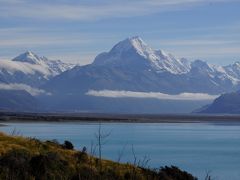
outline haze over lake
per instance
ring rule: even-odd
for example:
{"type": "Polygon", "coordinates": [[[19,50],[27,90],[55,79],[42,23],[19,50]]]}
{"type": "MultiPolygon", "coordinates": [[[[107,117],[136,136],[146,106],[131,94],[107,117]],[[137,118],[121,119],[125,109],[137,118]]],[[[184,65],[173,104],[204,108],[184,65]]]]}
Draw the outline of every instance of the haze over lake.
{"type": "MultiPolygon", "coordinates": [[[[175,165],[185,170],[202,179],[205,175],[207,171],[211,171],[211,175],[220,180],[228,179],[235,180],[240,179],[240,123],[213,124],[209,123],[102,123],[102,128],[103,132],[111,132],[103,148],[103,157],[117,161],[119,152],[123,150],[122,162],[133,162],[132,145],[138,159],[142,159],[145,155],[150,159],[149,166],[153,168],[168,165],[175,165]]],[[[42,123],[6,123],[7,126],[0,127],[0,131],[10,133],[14,131],[22,135],[39,138],[43,140],[56,139],[61,142],[65,140],[70,140],[74,144],[76,149],[80,149],[85,145],[90,151],[91,141],[96,142],[94,134],[98,131],[99,123],[84,123],[80,122],[68,123],[48,123],[44,122],[42,123]]]]}

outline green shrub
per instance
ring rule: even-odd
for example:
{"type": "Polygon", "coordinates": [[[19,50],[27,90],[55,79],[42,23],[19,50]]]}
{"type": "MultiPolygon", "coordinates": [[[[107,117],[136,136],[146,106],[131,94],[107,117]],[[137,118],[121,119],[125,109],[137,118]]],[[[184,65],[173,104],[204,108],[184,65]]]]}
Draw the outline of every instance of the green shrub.
{"type": "Polygon", "coordinates": [[[73,150],[74,148],[73,144],[69,141],[65,140],[67,141],[64,141],[64,144],[62,146],[66,149],[73,150]]]}

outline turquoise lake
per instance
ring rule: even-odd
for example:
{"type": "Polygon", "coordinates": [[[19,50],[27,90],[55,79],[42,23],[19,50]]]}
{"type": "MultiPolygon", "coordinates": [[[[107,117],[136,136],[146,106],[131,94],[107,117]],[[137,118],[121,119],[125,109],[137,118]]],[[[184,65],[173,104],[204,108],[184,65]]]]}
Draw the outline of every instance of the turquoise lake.
{"type": "MultiPolygon", "coordinates": [[[[132,149],[134,149],[137,158],[142,160],[145,155],[149,160],[148,166],[155,168],[167,165],[174,165],[193,174],[200,179],[204,179],[207,171],[210,171],[212,176],[219,180],[240,180],[240,123],[228,123],[224,124],[216,123],[132,123],[102,123],[101,128],[103,133],[110,133],[110,136],[104,141],[103,152],[103,156],[108,159],[117,160],[121,151],[123,155],[120,162],[133,162],[133,156],[132,149]]],[[[3,123],[8,126],[1,126],[0,131],[11,134],[14,130],[19,135],[34,137],[44,140],[49,140],[56,139],[60,142],[66,140],[70,140],[74,145],[76,149],[80,149],[85,145],[89,151],[92,143],[96,143],[95,133],[97,133],[99,127],[99,123],[65,122],[47,123],[3,123]]]]}

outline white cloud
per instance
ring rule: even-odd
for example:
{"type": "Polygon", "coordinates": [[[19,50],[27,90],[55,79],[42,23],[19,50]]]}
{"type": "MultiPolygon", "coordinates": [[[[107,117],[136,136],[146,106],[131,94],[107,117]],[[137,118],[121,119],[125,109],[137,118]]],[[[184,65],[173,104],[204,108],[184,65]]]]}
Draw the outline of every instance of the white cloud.
{"type": "Polygon", "coordinates": [[[212,95],[201,93],[183,93],[174,95],[166,94],[158,92],[142,92],[126,91],[122,91],[104,90],[97,91],[95,90],[89,90],[86,94],[86,95],[93,96],[101,97],[120,98],[149,98],[167,100],[212,100],[219,96],[217,95],[212,95]]]}
{"type": "Polygon", "coordinates": [[[193,60],[198,59],[205,59],[214,58],[223,59],[223,57],[228,65],[230,60],[230,62],[234,61],[234,59],[239,59],[239,57],[240,47],[228,46],[230,47],[214,47],[206,46],[203,46],[199,47],[194,49],[194,48],[191,49],[187,47],[180,47],[178,50],[174,49],[170,52],[180,57],[183,57],[188,58],[193,60]],[[233,58],[234,57],[236,58],[233,58]],[[227,60],[229,61],[226,61],[227,60]]]}
{"type": "Polygon", "coordinates": [[[18,4],[24,2],[24,0],[0,0],[0,3],[13,4],[18,4]]]}
{"type": "Polygon", "coordinates": [[[185,39],[183,40],[164,40],[160,41],[163,45],[178,46],[194,46],[211,45],[220,45],[233,44],[237,44],[240,42],[236,40],[230,40],[222,39],[224,40],[214,39],[194,39],[188,40],[190,39],[185,39]]]}
{"type": "Polygon", "coordinates": [[[49,69],[46,66],[34,64],[24,63],[15,61],[7,60],[0,60],[0,73],[2,70],[6,70],[8,73],[12,74],[16,72],[22,72],[26,74],[30,74],[32,75],[36,73],[40,73],[44,75],[45,75],[46,79],[50,74],[50,73],[49,69]]]}
{"type": "Polygon", "coordinates": [[[122,17],[126,17],[139,16],[164,11],[168,11],[190,7],[210,3],[225,2],[234,1],[232,0],[169,0],[154,0],[114,1],[101,1],[101,3],[95,2],[90,4],[90,3],[85,4],[81,3],[74,3],[71,1],[63,1],[53,2],[29,1],[23,1],[12,0],[10,4],[5,0],[0,2],[0,17],[18,17],[40,19],[59,19],[82,20],[96,20],[106,18],[122,17]],[[19,2],[18,6],[14,5],[17,2],[19,2]]]}
{"type": "Polygon", "coordinates": [[[24,84],[11,83],[9,84],[0,83],[0,89],[3,90],[24,90],[26,91],[33,96],[37,96],[43,94],[48,95],[52,95],[44,90],[35,88],[34,88],[28,85],[24,84]]]}
{"type": "Polygon", "coordinates": [[[25,37],[11,38],[5,39],[1,38],[0,45],[0,47],[4,47],[21,46],[41,46],[48,45],[69,44],[73,45],[78,44],[86,44],[93,43],[92,41],[85,39],[82,38],[78,39],[75,38],[69,39],[69,37],[51,37],[49,34],[49,37],[25,37]]]}

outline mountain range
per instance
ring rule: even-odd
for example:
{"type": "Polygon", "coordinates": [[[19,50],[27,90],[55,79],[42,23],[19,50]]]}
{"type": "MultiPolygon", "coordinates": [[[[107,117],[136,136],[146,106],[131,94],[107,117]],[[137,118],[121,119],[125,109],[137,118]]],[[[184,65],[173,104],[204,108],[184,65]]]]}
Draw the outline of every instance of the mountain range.
{"type": "Polygon", "coordinates": [[[1,60],[0,63],[0,82],[11,83],[17,83],[29,85],[34,87],[38,87],[42,85],[55,76],[60,74],[65,71],[71,69],[74,65],[69,63],[65,63],[59,60],[50,60],[45,57],[40,57],[33,53],[33,52],[28,51],[10,60],[1,60]]]}
{"type": "Polygon", "coordinates": [[[161,50],[154,50],[151,48],[138,37],[133,37],[122,41],[117,44],[108,52],[102,53],[97,56],[92,64],[84,66],[78,66],[55,77],[44,86],[47,90],[59,93],[66,93],[85,92],[91,89],[100,90],[104,89],[117,90],[122,90],[146,92],[160,92],[170,94],[176,94],[184,92],[218,94],[226,92],[230,92],[239,88],[240,82],[240,64],[239,62],[226,66],[211,65],[204,61],[198,60],[191,62],[184,58],[177,58],[171,54],[165,52],[161,50]]]}
{"type": "Polygon", "coordinates": [[[157,50],[150,48],[140,37],[130,37],[116,44],[110,51],[99,54],[95,59],[92,64],[82,66],[65,63],[59,60],[50,60],[45,57],[40,57],[29,51],[18,56],[12,60],[6,61],[0,60],[0,89],[7,90],[25,90],[44,106],[47,110],[76,111],[105,112],[132,112],[136,113],[144,111],[144,113],[176,112],[177,109],[185,109],[182,111],[190,111],[212,101],[213,97],[223,93],[235,91],[239,89],[240,85],[240,63],[236,62],[227,66],[212,65],[204,61],[200,60],[190,61],[185,58],[178,58],[173,55],[162,50],[157,50]],[[189,100],[189,96],[194,98],[189,100]],[[196,96],[201,97],[196,100],[196,96]]]}

